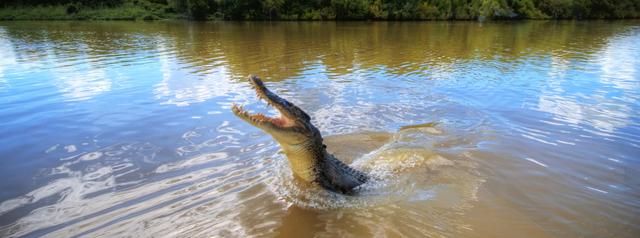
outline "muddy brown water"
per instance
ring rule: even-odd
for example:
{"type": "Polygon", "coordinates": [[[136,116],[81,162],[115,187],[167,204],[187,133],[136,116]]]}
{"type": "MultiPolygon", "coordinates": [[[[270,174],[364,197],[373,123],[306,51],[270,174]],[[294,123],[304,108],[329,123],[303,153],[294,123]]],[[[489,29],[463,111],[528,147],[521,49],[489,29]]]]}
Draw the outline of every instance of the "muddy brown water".
{"type": "Polygon", "coordinates": [[[638,237],[640,233],[640,48],[640,20],[617,21],[419,22],[209,22],[0,22],[0,237],[113,237],[130,236],[153,237],[638,237]],[[295,181],[277,144],[266,134],[234,117],[229,108],[235,102],[257,111],[270,110],[255,97],[245,78],[250,74],[260,75],[271,89],[306,110],[325,137],[328,148],[336,156],[375,177],[355,196],[336,195],[295,181]]]}

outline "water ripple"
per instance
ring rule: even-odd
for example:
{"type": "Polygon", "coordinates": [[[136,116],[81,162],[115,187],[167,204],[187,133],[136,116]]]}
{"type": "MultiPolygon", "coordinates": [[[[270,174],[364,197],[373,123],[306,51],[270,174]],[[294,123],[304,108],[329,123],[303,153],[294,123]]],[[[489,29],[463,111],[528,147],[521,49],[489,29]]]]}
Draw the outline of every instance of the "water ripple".
{"type": "Polygon", "coordinates": [[[640,150],[640,127],[638,79],[640,53],[638,20],[623,21],[428,22],[51,22],[0,22],[0,174],[0,236],[108,237],[144,234],[151,236],[235,237],[270,236],[434,236],[438,237],[559,236],[635,237],[640,231],[635,219],[640,210],[637,154],[640,150]],[[359,196],[342,196],[296,181],[277,143],[266,134],[234,117],[230,110],[231,103],[244,103],[249,110],[269,111],[245,81],[248,74],[258,74],[273,91],[306,110],[336,156],[372,175],[372,181],[361,188],[359,196]]]}

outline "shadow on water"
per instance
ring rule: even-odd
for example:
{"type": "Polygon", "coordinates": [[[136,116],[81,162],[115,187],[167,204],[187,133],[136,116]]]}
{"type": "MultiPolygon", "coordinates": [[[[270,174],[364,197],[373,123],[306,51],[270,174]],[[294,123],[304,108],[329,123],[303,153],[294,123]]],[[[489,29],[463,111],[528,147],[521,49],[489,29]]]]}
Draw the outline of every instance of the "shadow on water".
{"type": "Polygon", "coordinates": [[[317,218],[321,213],[312,209],[308,209],[300,208],[296,206],[292,206],[287,209],[286,216],[282,219],[281,226],[275,230],[277,237],[305,237],[311,234],[315,234],[324,230],[321,221],[317,218]]]}

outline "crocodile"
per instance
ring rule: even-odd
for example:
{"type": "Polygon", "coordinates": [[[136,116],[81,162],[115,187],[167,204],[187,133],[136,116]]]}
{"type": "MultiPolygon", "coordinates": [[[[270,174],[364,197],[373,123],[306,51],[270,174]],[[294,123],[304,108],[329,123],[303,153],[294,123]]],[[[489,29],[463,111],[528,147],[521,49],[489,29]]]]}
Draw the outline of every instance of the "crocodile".
{"type": "Polygon", "coordinates": [[[312,124],[310,116],[297,106],[269,90],[258,76],[252,75],[248,79],[256,93],[257,97],[279,112],[279,116],[271,117],[261,113],[251,114],[241,106],[234,103],[232,107],[233,113],[240,118],[265,132],[278,142],[286,156],[295,177],[299,178],[306,182],[319,185],[324,188],[331,191],[349,195],[354,194],[358,187],[369,180],[368,175],[349,166],[331,154],[327,152],[326,146],[323,142],[323,138],[319,130],[312,124]]]}

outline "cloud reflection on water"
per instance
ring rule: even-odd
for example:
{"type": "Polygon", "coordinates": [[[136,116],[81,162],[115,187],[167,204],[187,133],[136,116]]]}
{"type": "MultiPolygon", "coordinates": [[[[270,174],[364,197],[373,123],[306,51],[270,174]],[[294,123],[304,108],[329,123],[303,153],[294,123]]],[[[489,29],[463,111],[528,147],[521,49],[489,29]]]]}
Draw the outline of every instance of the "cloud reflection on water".
{"type": "MultiPolygon", "coordinates": [[[[559,235],[605,234],[611,224],[635,229],[635,224],[603,219],[613,216],[623,219],[634,215],[628,208],[636,205],[628,193],[628,182],[605,177],[629,163],[628,142],[609,143],[614,139],[632,140],[638,136],[620,130],[637,124],[638,91],[637,77],[638,54],[636,33],[626,31],[633,23],[534,22],[506,23],[444,22],[290,23],[205,23],[147,22],[2,23],[0,45],[0,77],[0,83],[22,83],[21,91],[0,91],[1,98],[12,104],[12,114],[0,115],[14,120],[13,132],[2,136],[9,159],[0,171],[24,182],[22,191],[5,190],[2,195],[9,197],[0,203],[1,235],[116,236],[128,234],[212,236],[262,236],[306,225],[321,235],[385,233],[418,235],[453,236],[462,229],[478,229],[458,223],[459,214],[445,201],[441,209],[431,209],[420,202],[438,196],[431,188],[413,199],[399,198],[398,203],[333,210],[304,210],[283,195],[297,188],[281,186],[292,179],[279,173],[289,171],[273,139],[234,117],[228,110],[231,102],[246,103],[248,108],[263,108],[245,81],[247,74],[259,74],[273,90],[306,110],[324,135],[373,130],[393,132],[402,126],[434,122],[447,128],[446,132],[418,136],[417,146],[434,146],[445,160],[479,161],[492,181],[487,182],[500,198],[483,204],[502,208],[512,206],[526,218],[518,222],[559,235]],[[80,146],[61,155],[60,145],[76,145],[99,135],[101,142],[92,147],[80,146]],[[575,223],[552,223],[572,219],[573,213],[589,218],[575,223]],[[21,109],[24,103],[48,102],[30,111],[21,109]],[[604,191],[599,198],[583,190],[604,191]],[[20,101],[20,96],[39,99],[20,101]],[[34,110],[40,117],[33,121],[34,110]]],[[[466,181],[473,189],[464,188],[473,198],[480,187],[474,166],[447,169],[435,168],[420,174],[426,182],[399,188],[411,190],[420,185],[447,187],[447,183],[466,181]]]]}
{"type": "Polygon", "coordinates": [[[635,42],[635,37],[615,37],[601,51],[594,55],[593,62],[597,62],[599,68],[589,68],[588,74],[598,74],[598,85],[586,85],[577,90],[576,84],[583,83],[579,77],[586,76],[573,74],[568,70],[575,70],[575,62],[553,56],[546,87],[539,98],[538,109],[547,112],[554,114],[556,119],[572,124],[587,124],[603,132],[605,136],[610,134],[619,128],[625,127],[633,123],[630,119],[634,111],[628,103],[637,100],[636,92],[638,85],[635,67],[639,64],[638,57],[640,50],[635,42]]]}

